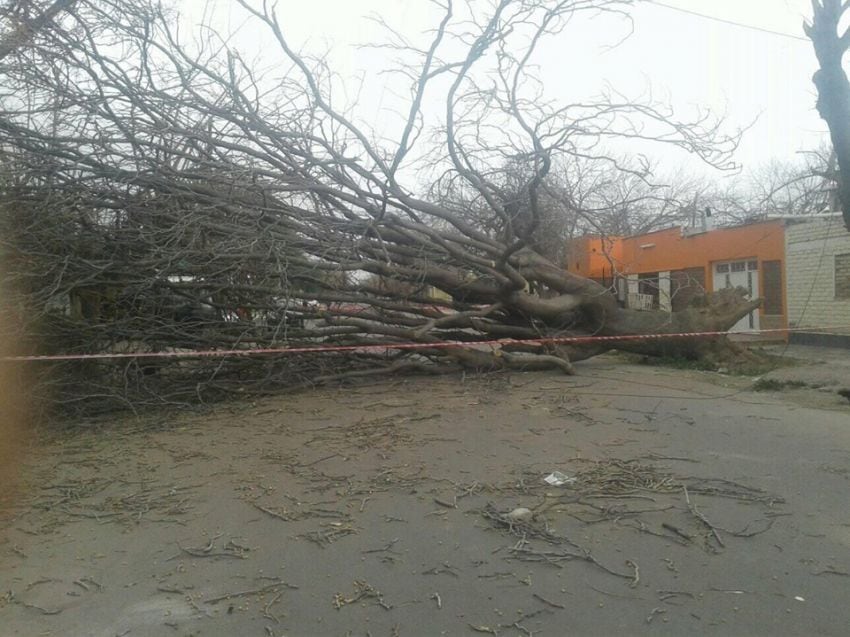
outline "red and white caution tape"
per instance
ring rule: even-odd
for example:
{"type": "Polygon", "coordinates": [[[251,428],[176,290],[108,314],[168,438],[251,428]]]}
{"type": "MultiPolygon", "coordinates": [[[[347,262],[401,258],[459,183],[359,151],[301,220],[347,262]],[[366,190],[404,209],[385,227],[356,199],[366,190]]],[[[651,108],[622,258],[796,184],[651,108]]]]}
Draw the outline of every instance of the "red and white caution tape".
{"type": "Polygon", "coordinates": [[[780,328],[757,330],[741,333],[726,331],[715,331],[598,336],[594,335],[527,339],[501,339],[481,341],[445,341],[430,343],[415,342],[350,345],[329,345],[244,349],[225,349],[190,351],[77,354],[37,355],[0,357],[0,361],[52,361],[179,358],[234,357],[265,355],[284,355],[335,352],[382,352],[397,350],[468,348],[476,346],[500,346],[516,344],[534,345],[557,344],[591,344],[598,343],[681,338],[704,338],[734,335],[786,334],[792,332],[842,331],[850,333],[850,326],[828,326],[830,327],[780,328]]]}

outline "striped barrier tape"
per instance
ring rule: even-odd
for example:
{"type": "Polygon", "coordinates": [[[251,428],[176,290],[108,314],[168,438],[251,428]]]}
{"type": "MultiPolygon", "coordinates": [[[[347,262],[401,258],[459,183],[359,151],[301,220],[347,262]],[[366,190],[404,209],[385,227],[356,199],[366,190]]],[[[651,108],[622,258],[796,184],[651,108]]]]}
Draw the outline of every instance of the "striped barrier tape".
{"type": "Polygon", "coordinates": [[[850,331],[850,325],[807,328],[777,328],[757,330],[741,333],[726,331],[715,331],[598,336],[594,335],[527,339],[499,339],[480,341],[444,341],[429,343],[410,342],[404,343],[384,343],[352,345],[329,345],[244,349],[226,349],[191,351],[110,353],[80,354],[30,355],[0,357],[0,361],[34,362],[38,361],[104,360],[127,359],[228,357],[264,355],[283,355],[334,352],[361,352],[399,350],[465,348],[478,346],[583,344],[676,338],[705,338],[737,334],[754,335],[803,331],[808,332],[835,330],[850,331]]]}

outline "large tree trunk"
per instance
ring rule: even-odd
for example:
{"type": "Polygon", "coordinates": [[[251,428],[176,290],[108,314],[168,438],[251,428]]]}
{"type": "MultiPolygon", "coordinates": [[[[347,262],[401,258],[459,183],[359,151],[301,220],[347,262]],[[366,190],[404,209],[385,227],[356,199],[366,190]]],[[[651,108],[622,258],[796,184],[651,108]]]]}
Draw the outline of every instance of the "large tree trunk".
{"type": "Polygon", "coordinates": [[[812,77],[818,93],[817,109],[823,120],[827,123],[839,170],[838,193],[846,227],[850,231],[850,83],[843,68],[843,58],[850,45],[850,27],[840,36],[837,27],[850,6],[841,0],[813,0],[813,19],[811,24],[804,24],[805,33],[812,41],[820,67],[812,77]]]}

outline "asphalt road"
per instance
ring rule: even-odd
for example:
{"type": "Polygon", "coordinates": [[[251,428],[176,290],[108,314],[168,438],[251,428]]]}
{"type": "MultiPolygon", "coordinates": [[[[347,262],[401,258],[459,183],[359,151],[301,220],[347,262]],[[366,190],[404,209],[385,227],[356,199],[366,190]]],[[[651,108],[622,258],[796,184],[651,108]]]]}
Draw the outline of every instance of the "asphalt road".
{"type": "Polygon", "coordinates": [[[411,379],[270,398],[257,403],[88,424],[88,429],[44,440],[30,457],[25,489],[16,506],[3,512],[0,545],[0,634],[83,636],[535,635],[846,635],[850,620],[847,590],[850,583],[850,411],[836,395],[801,387],[789,392],[749,392],[752,379],[629,365],[604,357],[579,364],[577,377],[535,373],[468,378],[411,379]],[[557,470],[575,480],[560,486],[547,485],[542,478],[557,470]]]}

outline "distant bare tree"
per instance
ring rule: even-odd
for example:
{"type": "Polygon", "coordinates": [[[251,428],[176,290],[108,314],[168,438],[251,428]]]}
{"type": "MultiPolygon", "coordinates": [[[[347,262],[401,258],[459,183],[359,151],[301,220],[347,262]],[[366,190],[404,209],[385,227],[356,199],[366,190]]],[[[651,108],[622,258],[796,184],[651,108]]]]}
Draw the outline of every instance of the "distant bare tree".
{"type": "Polygon", "coordinates": [[[802,216],[818,214],[837,209],[837,185],[838,178],[834,156],[830,148],[826,147],[804,153],[804,159],[791,161],[775,161],[739,175],[723,183],[704,184],[695,191],[697,200],[712,210],[716,225],[726,225],[750,222],[772,217],[802,216]]]}
{"type": "MultiPolygon", "coordinates": [[[[695,200],[701,198],[708,188],[705,180],[679,175],[664,180],[645,168],[628,170],[629,161],[612,153],[608,158],[561,156],[554,159],[552,168],[541,184],[538,195],[539,221],[531,237],[530,247],[553,262],[563,263],[568,239],[587,234],[610,236],[626,236],[644,233],[678,224],[686,225],[692,221],[695,200]]],[[[430,195],[480,227],[488,227],[497,235],[503,231],[504,223],[492,214],[474,193],[457,188],[457,182],[453,181],[447,189],[442,181],[435,184],[430,195]]],[[[511,163],[503,167],[500,173],[491,177],[514,225],[527,223],[531,217],[529,195],[527,191],[528,175],[521,174],[524,166],[511,163]]]]}

